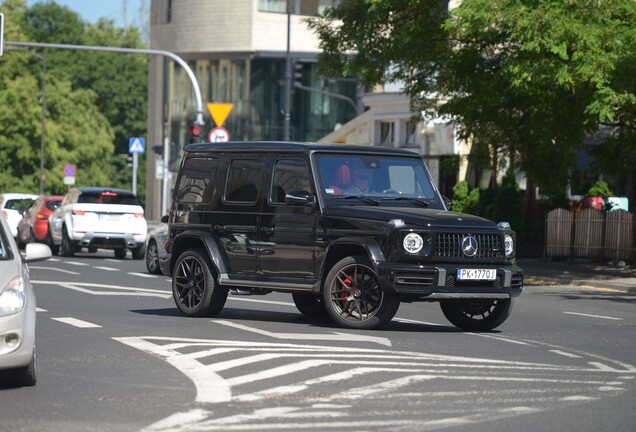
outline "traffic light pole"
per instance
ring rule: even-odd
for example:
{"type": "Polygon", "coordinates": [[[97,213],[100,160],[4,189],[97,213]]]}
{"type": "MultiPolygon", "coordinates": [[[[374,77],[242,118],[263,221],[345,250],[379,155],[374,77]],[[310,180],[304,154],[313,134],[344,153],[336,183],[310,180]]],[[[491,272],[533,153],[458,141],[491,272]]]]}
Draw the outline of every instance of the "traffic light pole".
{"type": "Polygon", "coordinates": [[[170,58],[179,64],[185,71],[192,83],[195,94],[197,113],[196,123],[201,126],[204,124],[203,119],[203,103],[200,88],[193,72],[187,63],[180,57],[173,53],[168,51],[147,49],[125,48],[114,47],[96,46],[72,45],[48,43],[26,42],[13,42],[5,41],[4,45],[9,46],[32,47],[41,48],[62,49],[86,51],[96,51],[122,53],[142,54],[151,55],[157,55],[170,58]]]}

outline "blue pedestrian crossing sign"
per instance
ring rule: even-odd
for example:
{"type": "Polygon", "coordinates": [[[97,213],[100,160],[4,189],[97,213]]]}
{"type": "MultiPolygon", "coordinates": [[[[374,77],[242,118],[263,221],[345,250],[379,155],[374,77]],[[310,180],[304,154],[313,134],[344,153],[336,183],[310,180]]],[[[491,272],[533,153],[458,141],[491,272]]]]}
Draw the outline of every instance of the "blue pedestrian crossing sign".
{"type": "Polygon", "coordinates": [[[143,154],[145,151],[145,143],[143,138],[137,137],[131,137],[129,140],[129,153],[134,154],[143,154]]]}

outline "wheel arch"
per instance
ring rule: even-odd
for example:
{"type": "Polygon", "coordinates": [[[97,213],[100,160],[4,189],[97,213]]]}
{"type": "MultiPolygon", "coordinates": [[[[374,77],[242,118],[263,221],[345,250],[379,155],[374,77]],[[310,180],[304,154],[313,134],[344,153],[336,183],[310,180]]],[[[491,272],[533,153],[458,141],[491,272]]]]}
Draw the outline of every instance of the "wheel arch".
{"type": "Polygon", "coordinates": [[[172,275],[176,261],[183,251],[194,248],[199,247],[205,250],[214,268],[212,270],[218,275],[226,272],[227,267],[220,248],[214,238],[207,232],[199,230],[187,230],[177,235],[174,240],[171,250],[170,265],[170,274],[172,275]]]}
{"type": "Polygon", "coordinates": [[[330,244],[327,250],[325,258],[322,263],[321,274],[321,285],[320,290],[322,291],[324,287],[324,280],[329,271],[337,262],[346,257],[357,255],[363,255],[368,257],[376,273],[378,272],[377,263],[385,261],[385,257],[378,243],[374,240],[370,238],[356,237],[350,237],[336,240],[330,244]]]}

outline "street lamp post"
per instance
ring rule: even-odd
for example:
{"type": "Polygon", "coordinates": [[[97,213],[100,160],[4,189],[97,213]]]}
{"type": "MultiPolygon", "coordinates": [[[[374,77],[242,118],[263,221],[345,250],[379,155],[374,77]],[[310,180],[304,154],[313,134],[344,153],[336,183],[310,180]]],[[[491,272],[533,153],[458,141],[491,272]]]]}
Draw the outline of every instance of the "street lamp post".
{"type": "Polygon", "coordinates": [[[41,124],[41,132],[40,155],[40,166],[39,189],[39,194],[42,195],[44,194],[44,160],[45,138],[45,124],[46,102],[45,84],[46,82],[46,56],[37,54],[37,56],[41,58],[42,62],[42,68],[41,93],[42,101],[41,124]]]}

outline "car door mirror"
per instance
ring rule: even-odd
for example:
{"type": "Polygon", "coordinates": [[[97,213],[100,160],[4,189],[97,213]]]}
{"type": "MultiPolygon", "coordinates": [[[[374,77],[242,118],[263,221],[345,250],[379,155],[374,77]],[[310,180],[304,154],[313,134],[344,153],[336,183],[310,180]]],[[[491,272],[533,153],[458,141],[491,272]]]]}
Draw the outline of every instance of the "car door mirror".
{"type": "Polygon", "coordinates": [[[315,201],[313,194],[309,192],[301,190],[293,190],[286,193],[285,198],[285,203],[293,205],[313,205],[315,201]]]}
{"type": "Polygon", "coordinates": [[[451,210],[451,200],[447,197],[448,196],[442,195],[442,200],[447,210],[451,210]]]}

